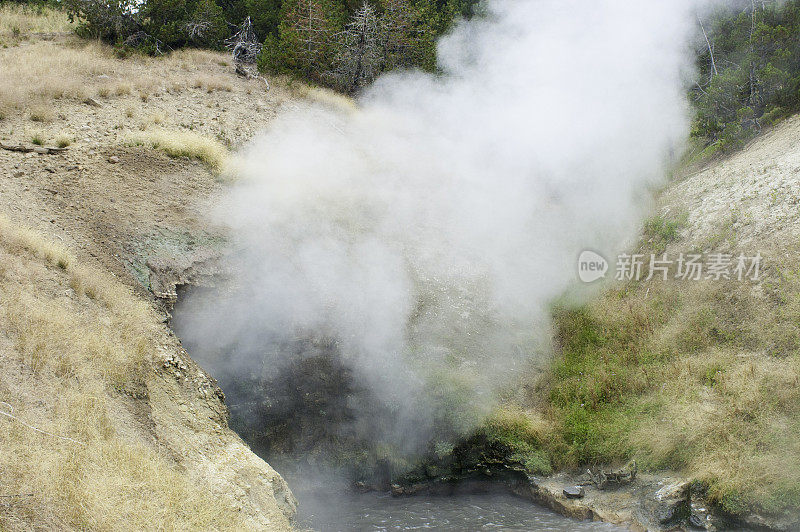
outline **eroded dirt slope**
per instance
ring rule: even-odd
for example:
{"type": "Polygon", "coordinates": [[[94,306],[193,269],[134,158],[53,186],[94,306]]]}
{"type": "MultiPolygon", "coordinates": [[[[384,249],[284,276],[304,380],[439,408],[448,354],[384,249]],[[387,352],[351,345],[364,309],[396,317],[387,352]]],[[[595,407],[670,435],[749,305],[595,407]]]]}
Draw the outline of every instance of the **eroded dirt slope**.
{"type": "Polygon", "coordinates": [[[16,417],[0,419],[4,442],[14,442],[15,460],[0,459],[0,523],[5,528],[120,528],[131,522],[146,528],[288,529],[297,503],[280,475],[258,457],[228,428],[223,396],[213,380],[191,360],[169,329],[151,293],[164,289],[153,272],[179,272],[211,257],[222,234],[201,220],[211,198],[223,186],[219,175],[198,159],[168,156],[159,150],[130,144],[128,134],[156,128],[177,134],[188,131],[234,150],[296,96],[283,84],[238,78],[224,53],[184,52],[169,58],[114,57],[110,49],[66,34],[3,36],[9,46],[1,50],[0,141],[8,145],[66,145],[66,151],[47,155],[0,150],[0,261],[0,363],[0,406],[16,417]],[[45,488],[45,477],[73,479],[81,489],[55,490],[45,488]],[[149,466],[168,475],[168,481],[149,473],[149,466]],[[105,279],[101,288],[92,284],[95,277],[105,279]],[[106,300],[127,302],[118,307],[106,300]],[[74,474],[63,473],[64,462],[74,474]]]}

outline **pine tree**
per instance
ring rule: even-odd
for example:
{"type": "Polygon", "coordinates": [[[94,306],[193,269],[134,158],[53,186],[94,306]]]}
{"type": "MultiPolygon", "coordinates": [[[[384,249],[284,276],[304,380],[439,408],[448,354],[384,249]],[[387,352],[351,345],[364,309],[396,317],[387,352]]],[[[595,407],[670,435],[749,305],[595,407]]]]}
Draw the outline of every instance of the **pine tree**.
{"type": "Polygon", "coordinates": [[[184,30],[187,35],[187,40],[194,45],[212,48],[220,48],[228,32],[221,8],[212,0],[199,0],[195,8],[190,21],[185,24],[184,30]]]}
{"type": "Polygon", "coordinates": [[[284,5],[284,13],[279,28],[279,46],[284,65],[287,70],[301,74],[308,78],[320,80],[323,73],[329,70],[335,47],[334,38],[341,15],[334,4],[328,0],[288,0],[284,5]]]}
{"type": "Polygon", "coordinates": [[[362,6],[354,15],[343,31],[337,34],[337,51],[335,59],[335,69],[332,75],[335,84],[342,90],[353,93],[372,82],[381,71],[384,55],[384,49],[382,45],[382,28],[374,8],[365,1],[362,6]]]}
{"type": "Polygon", "coordinates": [[[415,8],[409,0],[382,0],[382,11],[381,20],[382,40],[384,51],[384,69],[388,71],[398,68],[417,67],[430,69],[435,62],[434,38],[420,13],[415,8]]]}
{"type": "Polygon", "coordinates": [[[277,35],[278,31],[278,27],[281,20],[281,14],[282,0],[244,0],[246,7],[246,13],[251,17],[254,31],[261,40],[266,39],[269,34],[277,35]]]}

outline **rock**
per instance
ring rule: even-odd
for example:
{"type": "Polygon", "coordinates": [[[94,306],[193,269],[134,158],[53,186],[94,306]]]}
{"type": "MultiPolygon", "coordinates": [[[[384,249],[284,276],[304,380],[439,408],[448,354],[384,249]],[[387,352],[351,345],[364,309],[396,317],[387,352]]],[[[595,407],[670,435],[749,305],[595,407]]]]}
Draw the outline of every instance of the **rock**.
{"type": "Polygon", "coordinates": [[[114,164],[121,162],[118,156],[111,156],[108,158],[108,162],[114,164]]]}
{"type": "Polygon", "coordinates": [[[584,491],[583,487],[579,486],[568,487],[563,489],[564,496],[570,499],[579,499],[584,497],[584,491]]]}
{"type": "Polygon", "coordinates": [[[706,520],[700,516],[696,514],[692,514],[689,518],[688,522],[691,527],[696,529],[705,530],[707,529],[706,520]]]}
{"type": "Polygon", "coordinates": [[[102,107],[102,104],[101,104],[92,98],[86,98],[83,103],[93,107],[102,107]]]}
{"type": "Polygon", "coordinates": [[[660,489],[655,493],[655,497],[653,513],[655,518],[663,525],[673,525],[689,517],[691,511],[689,493],[689,481],[678,481],[666,485],[660,489]]]}

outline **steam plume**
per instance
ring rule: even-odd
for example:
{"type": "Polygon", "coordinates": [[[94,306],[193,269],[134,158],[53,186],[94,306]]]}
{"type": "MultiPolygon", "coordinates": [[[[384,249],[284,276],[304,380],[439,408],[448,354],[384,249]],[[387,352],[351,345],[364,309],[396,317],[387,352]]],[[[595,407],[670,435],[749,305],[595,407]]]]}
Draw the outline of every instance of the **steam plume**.
{"type": "Polygon", "coordinates": [[[358,111],[320,103],[284,112],[244,151],[244,178],[225,201],[219,216],[234,230],[239,289],[229,298],[200,298],[182,326],[205,351],[233,351],[237,355],[211,370],[227,376],[279,364],[293,338],[317,335],[332,339],[356,379],[399,413],[392,434],[408,444],[411,425],[423,439],[434,420],[428,397],[465,389],[479,410],[491,404],[495,393],[533,355],[546,348],[548,305],[576,282],[576,257],[586,247],[611,255],[633,237],[646,204],[646,188],[662,178],[667,153],[685,137],[687,122],[683,77],[688,60],[685,48],[693,22],[688,1],[491,1],[486,17],[461,24],[438,44],[442,75],[408,72],[384,76],[360,98],[358,111]],[[430,383],[445,374],[444,393],[433,392],[430,383]]]}

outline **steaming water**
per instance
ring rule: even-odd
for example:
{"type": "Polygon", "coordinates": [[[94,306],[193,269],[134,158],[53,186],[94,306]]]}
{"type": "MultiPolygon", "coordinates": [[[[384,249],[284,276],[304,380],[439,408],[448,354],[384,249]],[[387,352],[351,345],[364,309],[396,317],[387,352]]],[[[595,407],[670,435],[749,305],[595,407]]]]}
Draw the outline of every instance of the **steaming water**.
{"type": "Polygon", "coordinates": [[[455,497],[416,497],[394,498],[389,495],[376,493],[354,494],[344,499],[327,499],[323,497],[305,497],[300,493],[300,512],[298,516],[300,528],[307,527],[321,531],[356,530],[412,530],[427,529],[461,531],[475,530],[548,531],[615,531],[623,529],[605,523],[591,522],[578,522],[514,496],[500,493],[462,495],[455,497]]]}
{"type": "MultiPolygon", "coordinates": [[[[691,61],[687,46],[695,19],[689,1],[488,0],[486,17],[458,24],[438,47],[441,75],[407,71],[384,76],[361,97],[357,111],[328,97],[286,109],[240,153],[239,182],[218,200],[213,219],[230,228],[230,288],[186,300],[187,310],[176,329],[193,357],[213,373],[230,399],[233,425],[247,438],[248,428],[265,443],[313,461],[319,453],[361,444],[389,450],[398,461],[416,458],[434,443],[453,441],[470,432],[516,380],[549,355],[551,304],[575,290],[574,299],[595,289],[576,286],[575,260],[583,249],[594,249],[609,258],[628,247],[648,206],[649,187],[662,181],[669,152],[682,144],[688,124],[684,74],[691,61]]],[[[342,524],[321,522],[321,529],[489,528],[547,529],[553,522],[570,531],[579,526],[528,504],[493,497],[395,500],[369,496],[333,505],[342,524]]]]}
{"type": "MultiPolygon", "coordinates": [[[[604,523],[574,521],[524,499],[502,492],[476,492],[464,491],[452,496],[417,496],[396,498],[384,493],[359,493],[350,491],[342,478],[330,478],[322,484],[323,488],[309,488],[309,478],[292,476],[292,472],[282,471],[299,502],[298,515],[298,528],[323,531],[354,530],[414,530],[425,529],[462,531],[479,530],[594,531],[614,531],[623,529],[604,523]]],[[[182,304],[183,296],[173,311],[172,326],[197,362],[216,373],[215,361],[192,337],[183,327],[183,321],[194,308],[182,304]]],[[[248,440],[247,423],[252,420],[235,403],[228,405],[231,412],[231,427],[244,430],[240,434],[248,440]]],[[[221,373],[220,385],[229,397],[241,392],[234,382],[221,373]]],[[[247,441],[258,455],[274,465],[273,457],[263,451],[257,442],[247,441]]]]}
{"type": "Polygon", "coordinates": [[[195,299],[184,329],[210,355],[220,355],[211,370],[219,380],[241,381],[297,360],[303,342],[333,345],[354,386],[368,391],[375,409],[355,408],[348,431],[357,439],[385,443],[412,457],[430,443],[469,433],[516,379],[550,355],[550,312],[554,301],[578,300],[600,286],[578,286],[576,259],[587,248],[610,258],[629,246],[649,205],[649,187],[661,183],[670,152],[682,145],[688,120],[683,73],[692,61],[686,45],[695,21],[687,0],[648,2],[632,0],[488,0],[487,16],[459,24],[439,43],[440,75],[402,71],[383,77],[360,98],[357,110],[328,95],[288,106],[237,155],[237,184],[215,199],[210,218],[229,227],[232,289],[195,299]]]}

